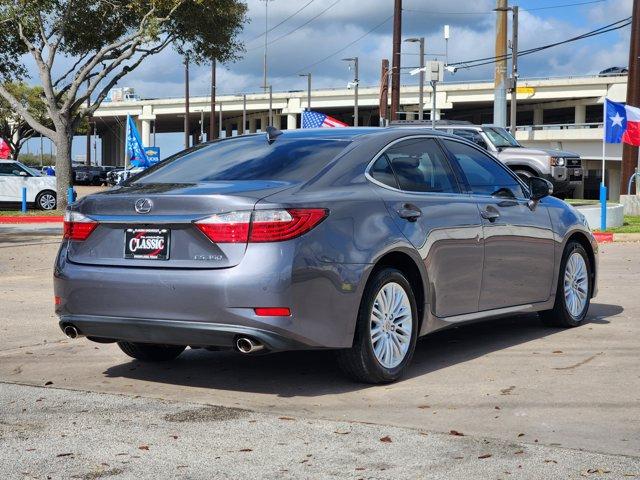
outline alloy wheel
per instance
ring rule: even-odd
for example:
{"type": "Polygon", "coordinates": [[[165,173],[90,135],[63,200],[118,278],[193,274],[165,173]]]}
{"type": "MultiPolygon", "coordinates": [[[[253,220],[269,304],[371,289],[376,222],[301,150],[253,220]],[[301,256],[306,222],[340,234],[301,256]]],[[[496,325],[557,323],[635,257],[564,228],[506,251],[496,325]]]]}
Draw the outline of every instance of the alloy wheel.
{"type": "Polygon", "coordinates": [[[565,304],[569,313],[575,318],[578,318],[582,313],[587,303],[588,297],[588,273],[586,263],[582,255],[578,252],[573,252],[567,260],[564,276],[564,288],[565,304]]]}
{"type": "Polygon", "coordinates": [[[51,210],[55,208],[56,206],[56,199],[54,195],[46,193],[47,194],[43,194],[40,198],[39,203],[42,209],[47,210],[51,210]]]}
{"type": "Polygon", "coordinates": [[[393,281],[384,285],[379,291],[374,302],[370,318],[370,336],[374,354],[379,363],[386,368],[395,368],[403,361],[410,347],[413,324],[411,305],[408,295],[401,285],[393,281]]]}

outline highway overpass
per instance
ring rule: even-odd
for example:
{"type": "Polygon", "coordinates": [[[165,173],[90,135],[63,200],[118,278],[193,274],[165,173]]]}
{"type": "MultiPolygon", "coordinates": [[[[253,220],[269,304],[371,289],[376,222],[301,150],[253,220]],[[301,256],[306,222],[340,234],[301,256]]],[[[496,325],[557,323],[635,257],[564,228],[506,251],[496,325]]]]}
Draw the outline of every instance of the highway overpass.
{"type": "MultiPolygon", "coordinates": [[[[597,198],[597,186],[600,181],[600,162],[602,154],[602,136],[603,101],[606,96],[615,101],[625,101],[627,76],[582,76],[576,77],[520,79],[517,110],[517,138],[525,145],[577,151],[585,160],[586,176],[584,190],[575,192],[577,196],[597,198]]],[[[146,146],[153,145],[153,133],[182,132],[185,112],[184,98],[157,98],[136,101],[103,103],[95,114],[97,132],[102,140],[102,158],[104,164],[123,165],[124,125],[127,114],[135,118],[146,146]]],[[[438,85],[436,96],[436,116],[443,119],[466,120],[476,123],[491,123],[493,114],[493,82],[446,82],[438,85]]],[[[268,123],[269,96],[261,92],[246,94],[246,125],[242,126],[243,108],[243,97],[239,95],[223,95],[216,98],[216,117],[223,120],[219,125],[221,137],[246,132],[257,132],[268,123]]],[[[333,116],[349,124],[353,123],[354,92],[345,88],[312,90],[311,108],[333,116]]],[[[272,101],[275,127],[286,129],[300,128],[300,112],[307,107],[307,91],[302,91],[273,92],[272,101]]],[[[366,87],[359,88],[359,125],[379,125],[379,86],[366,87]]],[[[190,97],[191,144],[200,142],[200,120],[204,119],[205,133],[209,126],[210,97],[190,97]]],[[[607,145],[607,182],[610,186],[610,198],[618,198],[621,151],[621,145],[607,145]]],[[[401,89],[401,107],[400,118],[416,118],[418,107],[418,85],[404,85],[401,89]]],[[[425,119],[429,114],[432,98],[431,89],[428,85],[425,89],[425,119]]]]}

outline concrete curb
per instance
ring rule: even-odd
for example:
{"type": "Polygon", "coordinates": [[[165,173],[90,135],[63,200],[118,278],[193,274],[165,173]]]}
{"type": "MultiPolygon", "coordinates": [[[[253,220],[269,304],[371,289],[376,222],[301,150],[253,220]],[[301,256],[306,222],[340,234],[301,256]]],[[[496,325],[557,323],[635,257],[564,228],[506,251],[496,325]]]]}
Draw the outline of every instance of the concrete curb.
{"type": "Polygon", "coordinates": [[[51,223],[59,223],[63,222],[63,216],[0,216],[0,224],[18,224],[51,223]]]}
{"type": "Polygon", "coordinates": [[[623,233],[601,232],[593,232],[593,234],[598,243],[626,242],[640,242],[640,233],[623,233]]]}

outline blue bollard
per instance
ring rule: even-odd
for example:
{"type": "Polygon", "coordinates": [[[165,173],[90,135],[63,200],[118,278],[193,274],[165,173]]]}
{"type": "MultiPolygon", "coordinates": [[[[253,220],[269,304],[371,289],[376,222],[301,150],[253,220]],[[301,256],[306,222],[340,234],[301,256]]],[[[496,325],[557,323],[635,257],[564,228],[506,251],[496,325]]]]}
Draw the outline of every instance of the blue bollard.
{"type": "Polygon", "coordinates": [[[601,215],[601,226],[600,231],[606,231],[606,224],[607,192],[607,187],[601,182],[600,189],[600,193],[601,215]]]}
{"type": "Polygon", "coordinates": [[[26,213],[27,211],[27,187],[22,187],[22,202],[21,209],[22,213],[26,213]]]}
{"type": "Polygon", "coordinates": [[[74,192],[73,187],[68,187],[67,192],[67,200],[69,205],[73,203],[74,201],[74,192]]]}

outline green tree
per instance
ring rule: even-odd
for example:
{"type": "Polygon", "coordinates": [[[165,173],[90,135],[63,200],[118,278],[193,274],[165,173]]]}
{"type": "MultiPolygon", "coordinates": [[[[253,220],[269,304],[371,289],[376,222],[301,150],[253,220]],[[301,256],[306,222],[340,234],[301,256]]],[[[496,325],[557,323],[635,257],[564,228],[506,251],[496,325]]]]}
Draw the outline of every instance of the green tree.
{"type": "Polygon", "coordinates": [[[35,63],[51,125],[42,124],[1,82],[0,95],[33,130],[51,139],[56,146],[56,170],[59,208],[66,208],[66,190],[71,182],[71,145],[73,136],[87,116],[92,115],[117,82],[151,56],[158,54],[170,45],[180,54],[189,56],[190,61],[200,63],[215,59],[224,63],[235,59],[243,49],[237,37],[246,19],[246,4],[238,0],[0,0],[0,81],[24,78],[26,71],[24,56],[28,54],[35,63]]]}
{"type": "MultiPolygon", "coordinates": [[[[37,133],[32,126],[23,119],[8,102],[5,98],[0,97],[0,136],[8,145],[11,149],[13,159],[18,159],[21,149],[25,142],[34,137],[37,133]]],[[[51,128],[51,123],[48,118],[46,104],[43,98],[43,89],[40,87],[31,87],[23,82],[18,82],[14,83],[6,83],[4,87],[29,114],[41,124],[51,128]]]]}

